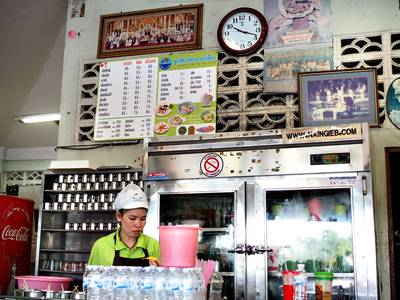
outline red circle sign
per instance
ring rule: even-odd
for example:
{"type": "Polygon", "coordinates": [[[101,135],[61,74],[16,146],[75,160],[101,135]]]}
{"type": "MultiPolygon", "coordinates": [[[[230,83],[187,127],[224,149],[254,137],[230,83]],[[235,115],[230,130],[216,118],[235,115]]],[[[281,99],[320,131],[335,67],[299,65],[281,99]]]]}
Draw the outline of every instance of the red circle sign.
{"type": "Polygon", "coordinates": [[[216,176],[220,174],[223,168],[223,161],[221,157],[217,154],[213,153],[210,153],[203,157],[201,161],[200,166],[202,172],[205,176],[212,177],[216,176]]]}

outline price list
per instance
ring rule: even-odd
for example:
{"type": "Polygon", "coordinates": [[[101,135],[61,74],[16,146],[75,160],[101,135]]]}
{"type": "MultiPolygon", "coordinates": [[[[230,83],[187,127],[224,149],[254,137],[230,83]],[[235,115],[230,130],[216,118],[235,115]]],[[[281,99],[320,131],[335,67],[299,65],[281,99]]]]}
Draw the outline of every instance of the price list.
{"type": "Polygon", "coordinates": [[[100,65],[98,103],[96,117],[94,140],[113,140],[134,139],[148,137],[153,135],[154,117],[154,108],[157,96],[158,62],[158,57],[123,61],[105,62],[100,65]]]}
{"type": "Polygon", "coordinates": [[[204,68],[200,68],[176,70],[163,72],[160,72],[159,99],[160,102],[172,102],[181,103],[185,101],[196,102],[205,94],[215,94],[216,86],[216,67],[206,67],[204,68]]]}

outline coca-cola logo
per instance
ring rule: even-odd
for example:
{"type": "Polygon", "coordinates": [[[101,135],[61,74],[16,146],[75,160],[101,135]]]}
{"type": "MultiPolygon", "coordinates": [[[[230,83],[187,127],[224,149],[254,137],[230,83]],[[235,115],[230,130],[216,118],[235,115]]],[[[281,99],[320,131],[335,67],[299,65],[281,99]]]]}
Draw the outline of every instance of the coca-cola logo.
{"type": "Polygon", "coordinates": [[[0,253],[4,253],[5,256],[13,258],[16,258],[26,254],[26,250],[29,249],[31,242],[31,237],[32,217],[24,207],[18,206],[7,209],[6,206],[6,212],[4,218],[0,218],[0,253]]]}
{"type": "Polygon", "coordinates": [[[29,228],[23,226],[18,228],[13,228],[9,225],[7,225],[3,230],[1,236],[2,240],[12,240],[16,241],[27,242],[29,237],[29,228]]]}

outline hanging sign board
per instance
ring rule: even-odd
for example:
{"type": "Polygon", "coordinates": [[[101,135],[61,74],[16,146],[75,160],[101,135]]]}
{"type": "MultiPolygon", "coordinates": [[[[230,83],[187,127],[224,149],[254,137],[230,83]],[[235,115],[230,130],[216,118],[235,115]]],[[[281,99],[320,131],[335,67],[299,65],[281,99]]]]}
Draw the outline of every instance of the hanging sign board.
{"type": "Polygon", "coordinates": [[[202,51],[193,53],[181,54],[174,54],[159,58],[159,78],[157,102],[155,110],[155,120],[154,131],[155,135],[170,136],[178,136],[211,133],[215,133],[216,127],[216,118],[217,76],[218,54],[216,51],[202,51]]]}
{"type": "Polygon", "coordinates": [[[156,99],[157,87],[158,59],[157,57],[132,60],[105,62],[100,65],[98,101],[95,125],[94,140],[98,141],[109,140],[121,140],[143,138],[151,135],[153,131],[154,104],[156,99]]]}
{"type": "Polygon", "coordinates": [[[215,51],[202,51],[193,53],[167,55],[163,56],[129,60],[105,62],[100,65],[98,98],[94,137],[94,141],[139,139],[155,135],[170,136],[215,133],[216,125],[217,67],[219,54],[215,51]]]}

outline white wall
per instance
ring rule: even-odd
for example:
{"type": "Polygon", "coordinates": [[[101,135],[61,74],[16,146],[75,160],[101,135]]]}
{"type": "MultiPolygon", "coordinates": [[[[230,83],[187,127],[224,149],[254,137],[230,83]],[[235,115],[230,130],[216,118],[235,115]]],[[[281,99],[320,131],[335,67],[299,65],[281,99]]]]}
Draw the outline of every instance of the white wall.
{"type": "MultiPolygon", "coordinates": [[[[96,58],[97,45],[100,15],[125,11],[131,11],[194,3],[198,3],[201,1],[166,1],[156,0],[152,1],[126,0],[86,0],[86,14],[84,18],[67,19],[67,31],[74,30],[80,33],[79,37],[74,40],[66,39],[65,44],[63,80],[62,85],[61,106],[62,120],[60,124],[58,145],[73,145],[74,141],[76,114],[76,104],[78,93],[79,64],[80,60],[92,59],[96,58]]],[[[332,31],[334,35],[352,34],[393,30],[400,30],[400,13],[398,0],[331,0],[332,6],[332,31]]],[[[390,299],[389,288],[389,268],[387,239],[386,193],[382,188],[385,184],[385,169],[376,162],[383,162],[382,155],[385,145],[396,146],[400,147],[399,130],[384,129],[384,135],[379,135],[380,128],[372,132],[372,155],[374,171],[374,181],[377,194],[375,201],[377,227],[378,255],[381,299],[390,299]]],[[[97,150],[83,151],[58,150],[58,159],[90,159],[93,165],[130,165],[136,167],[140,167],[141,146],[102,148],[97,150]]],[[[216,34],[217,26],[220,20],[228,11],[241,6],[250,6],[263,12],[263,1],[204,0],[203,43],[203,49],[219,49],[216,34]]]]}
{"type": "MultiPolygon", "coordinates": [[[[78,95],[79,62],[82,60],[92,59],[96,58],[100,15],[112,13],[140,10],[155,8],[174,6],[181,4],[187,4],[200,3],[197,1],[163,1],[159,0],[151,1],[133,1],[129,0],[111,1],[86,0],[86,13],[84,18],[80,18],[68,19],[67,27],[67,31],[74,30],[80,33],[79,37],[74,40],[66,39],[65,43],[66,45],[64,57],[64,72],[62,88],[61,105],[61,119],[59,133],[58,145],[70,145],[74,144],[75,127],[76,117],[76,103],[78,95]]],[[[82,151],[58,150],[58,160],[75,159],[86,159],[93,160],[92,165],[96,166],[105,164],[114,165],[130,165],[134,167],[139,167],[137,157],[142,155],[141,146],[137,147],[132,147],[104,148],[98,150],[82,151]]],[[[212,0],[208,1],[204,1],[203,22],[203,49],[219,49],[216,34],[216,30],[220,19],[229,11],[238,7],[243,6],[244,1],[218,0],[212,0]]],[[[246,6],[250,6],[262,11],[263,7],[263,2],[259,0],[249,3],[245,1],[246,6]]]]}

